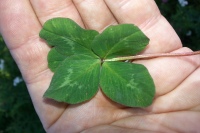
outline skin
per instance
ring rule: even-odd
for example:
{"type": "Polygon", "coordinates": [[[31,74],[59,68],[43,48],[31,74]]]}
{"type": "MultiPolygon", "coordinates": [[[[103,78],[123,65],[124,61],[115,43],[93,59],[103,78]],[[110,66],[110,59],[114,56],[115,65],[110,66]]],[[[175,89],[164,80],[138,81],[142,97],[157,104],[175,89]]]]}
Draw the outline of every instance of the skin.
{"type": "Polygon", "coordinates": [[[100,32],[108,26],[113,24],[126,23],[132,23],[140,27],[141,29],[151,40],[147,48],[140,54],[159,53],[175,53],[190,52],[190,48],[183,48],[180,40],[175,32],[166,19],[162,16],[153,0],[62,0],[2,0],[0,3],[0,31],[6,43],[22,74],[26,84],[36,111],[47,133],[71,133],[80,132],[87,133],[100,132],[119,133],[123,132],[130,133],[147,133],[155,132],[164,133],[175,133],[179,132],[184,133],[195,133],[199,132],[200,112],[200,55],[177,57],[163,57],[151,59],[138,60],[133,62],[144,64],[147,67],[155,82],[156,88],[156,95],[153,103],[150,107],[144,108],[130,108],[119,105],[111,101],[104,96],[101,91],[91,100],[85,103],[77,105],[70,105],[63,103],[59,103],[49,99],[44,99],[42,96],[48,87],[53,74],[48,68],[47,63],[47,55],[50,49],[46,43],[38,35],[45,21],[54,17],[67,17],[74,20],[83,27],[89,29],[94,29],[100,32]]]}

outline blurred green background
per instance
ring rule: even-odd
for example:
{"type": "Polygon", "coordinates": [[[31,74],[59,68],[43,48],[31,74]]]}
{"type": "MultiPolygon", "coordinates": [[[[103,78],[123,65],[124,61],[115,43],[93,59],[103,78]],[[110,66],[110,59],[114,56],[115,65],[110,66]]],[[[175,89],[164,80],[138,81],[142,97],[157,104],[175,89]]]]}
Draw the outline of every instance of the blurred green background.
{"type": "MultiPolygon", "coordinates": [[[[32,103],[21,75],[17,67],[4,43],[3,39],[0,36],[0,133],[45,133],[37,115],[34,110],[32,103]]],[[[174,28],[178,34],[182,41],[184,46],[191,48],[193,50],[199,50],[200,48],[200,0],[192,0],[188,1],[184,0],[155,0],[158,5],[160,9],[162,14],[164,15],[174,28]]]]}

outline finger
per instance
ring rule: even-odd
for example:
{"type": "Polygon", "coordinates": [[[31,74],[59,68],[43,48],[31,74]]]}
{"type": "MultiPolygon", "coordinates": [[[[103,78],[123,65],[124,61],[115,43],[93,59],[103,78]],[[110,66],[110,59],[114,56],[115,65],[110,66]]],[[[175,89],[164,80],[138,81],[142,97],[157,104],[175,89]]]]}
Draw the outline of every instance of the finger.
{"type": "Polygon", "coordinates": [[[110,11],[106,5],[103,0],[94,0],[96,1],[90,0],[73,0],[74,3],[81,16],[84,23],[86,27],[86,28],[90,29],[94,29],[100,31],[102,30],[109,25],[117,23],[115,19],[110,11]]]}
{"type": "Polygon", "coordinates": [[[26,42],[27,42],[27,38],[33,40],[38,37],[38,33],[41,27],[37,20],[37,19],[33,12],[29,2],[24,0],[20,1],[15,1],[12,0],[8,1],[1,1],[0,4],[1,11],[0,14],[0,31],[4,38],[9,49],[15,49],[19,47],[26,42]],[[32,30],[28,30],[31,29],[32,27],[32,30]]]}
{"type": "Polygon", "coordinates": [[[3,1],[0,3],[0,7],[2,11],[0,13],[0,31],[2,34],[5,41],[20,69],[22,73],[25,80],[27,81],[32,79],[35,74],[40,72],[47,68],[46,60],[46,56],[49,49],[45,44],[40,42],[39,36],[39,32],[41,28],[41,26],[36,17],[29,2],[25,0],[19,1],[9,0],[11,1],[3,1]],[[38,64],[40,64],[40,67],[38,67],[38,64]]]}
{"type": "MultiPolygon", "coordinates": [[[[156,99],[151,108],[152,111],[157,113],[173,111],[186,110],[187,110],[198,107],[200,104],[200,79],[198,78],[200,74],[200,67],[197,68],[199,69],[197,69],[189,76],[175,89],[169,93],[156,99]]],[[[200,61],[200,55],[199,57],[199,63],[200,61]]],[[[200,111],[199,109],[198,111],[200,111]]]]}
{"type": "Polygon", "coordinates": [[[48,20],[52,18],[59,17],[63,17],[70,18],[77,22],[77,23],[83,27],[85,27],[84,26],[81,19],[79,14],[77,10],[72,1],[73,0],[48,0],[48,2],[45,0],[31,0],[31,2],[39,20],[42,25],[48,20]]]}
{"type": "MultiPolygon", "coordinates": [[[[170,92],[182,83],[188,76],[189,75],[196,70],[199,65],[199,62],[197,62],[198,58],[198,56],[185,56],[181,57],[167,57],[157,58],[146,60],[141,60],[135,61],[135,63],[139,63],[145,65],[148,69],[154,81],[156,88],[156,97],[158,97],[162,95],[164,95],[170,92]]],[[[187,48],[182,48],[173,52],[175,53],[182,52],[190,52],[191,50],[187,48]]]]}
{"type": "Polygon", "coordinates": [[[0,17],[0,31],[6,43],[22,74],[28,88],[30,94],[37,113],[42,121],[45,127],[50,124],[63,112],[63,108],[65,108],[65,105],[56,103],[57,105],[52,103],[48,104],[44,102],[42,96],[44,92],[48,87],[52,74],[47,68],[47,54],[49,50],[49,47],[39,39],[39,31],[41,30],[41,26],[30,4],[28,0],[6,0],[0,2],[0,10],[1,8],[0,17]],[[48,116],[48,113],[50,113],[51,117],[48,116]],[[56,112],[53,110],[57,109],[56,112]]]}
{"type": "Polygon", "coordinates": [[[173,29],[164,17],[162,17],[155,3],[155,1],[151,0],[105,0],[105,1],[107,5],[110,9],[114,16],[120,24],[121,23],[132,23],[136,25],[150,38],[150,42],[147,48],[144,52],[147,53],[155,53],[166,52],[170,52],[177,49],[181,47],[181,43],[179,38],[173,29]]]}

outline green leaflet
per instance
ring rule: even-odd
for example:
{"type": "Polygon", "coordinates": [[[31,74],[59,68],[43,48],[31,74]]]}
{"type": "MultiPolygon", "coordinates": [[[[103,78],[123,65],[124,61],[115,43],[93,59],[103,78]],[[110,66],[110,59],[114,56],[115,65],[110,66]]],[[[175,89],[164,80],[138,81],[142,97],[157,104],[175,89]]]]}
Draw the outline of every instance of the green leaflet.
{"type": "Polygon", "coordinates": [[[98,32],[94,30],[86,30],[80,27],[80,26],[70,19],[62,18],[54,18],[56,19],[51,19],[45,23],[43,28],[40,33],[41,34],[43,39],[47,40],[47,41],[49,45],[54,46],[63,45],[63,42],[71,41],[75,43],[83,46],[89,49],[91,49],[91,42],[92,42],[94,37],[98,34],[98,32]]]}
{"type": "Polygon", "coordinates": [[[144,107],[150,105],[153,99],[155,91],[151,88],[155,88],[153,81],[148,71],[143,65],[139,64],[128,63],[122,62],[105,62],[102,67],[100,81],[100,85],[102,89],[106,96],[107,96],[111,99],[116,102],[127,106],[140,107],[144,107]]]}
{"type": "Polygon", "coordinates": [[[48,20],[44,25],[43,28],[40,32],[40,37],[46,40],[49,45],[55,47],[53,48],[52,48],[48,55],[48,64],[49,68],[53,71],[57,68],[62,61],[69,56],[76,54],[80,54],[89,55],[94,57],[98,57],[91,51],[91,48],[92,42],[94,38],[98,33],[97,31],[91,30],[86,30],[82,28],[73,21],[71,19],[61,18],[56,18],[48,20]]]}
{"type": "Polygon", "coordinates": [[[54,18],[56,19],[51,19],[44,24],[43,28],[40,32],[40,37],[46,40],[47,42],[50,46],[54,46],[57,51],[62,54],[68,56],[79,53],[90,54],[92,55],[93,54],[91,50],[91,43],[96,35],[98,34],[98,32],[93,30],[86,30],[82,28],[73,21],[71,19],[61,18],[54,18]]]}
{"type": "Polygon", "coordinates": [[[96,59],[89,56],[81,55],[74,55],[64,60],[60,66],[56,70],[51,82],[50,86],[43,96],[54,99],[58,101],[65,102],[72,104],[83,102],[92,98],[97,92],[98,91],[100,68],[101,63],[100,59],[96,59]]]}
{"type": "Polygon", "coordinates": [[[120,24],[122,25],[112,26],[111,26],[106,29],[100,34],[96,36],[92,44],[92,48],[96,54],[100,57],[104,59],[112,58],[122,56],[128,56],[137,54],[137,53],[142,51],[147,45],[149,41],[149,39],[142,33],[140,29],[132,24],[120,24]]]}
{"type": "Polygon", "coordinates": [[[136,54],[144,49],[148,45],[149,40],[141,31],[138,27],[131,24],[123,24],[114,26],[110,26],[99,35],[97,31],[91,30],[86,30],[77,25],[75,22],[67,18],[54,18],[45,23],[40,33],[40,37],[46,40],[48,44],[52,47],[48,55],[48,66],[55,73],[49,87],[43,97],[51,98],[55,100],[72,104],[80,103],[91,99],[97,93],[99,85],[106,96],[117,103],[132,107],[145,107],[150,105],[153,100],[155,92],[155,85],[147,69],[143,65],[117,61],[113,62],[105,59],[119,58],[117,57],[130,56],[136,54]]]}

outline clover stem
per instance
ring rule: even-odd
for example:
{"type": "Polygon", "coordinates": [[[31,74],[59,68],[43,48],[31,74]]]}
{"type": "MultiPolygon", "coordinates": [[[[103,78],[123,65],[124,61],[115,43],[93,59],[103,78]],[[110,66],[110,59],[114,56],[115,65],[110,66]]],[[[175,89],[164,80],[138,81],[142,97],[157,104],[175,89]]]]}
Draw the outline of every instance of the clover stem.
{"type": "Polygon", "coordinates": [[[179,53],[164,53],[150,54],[138,55],[132,56],[118,57],[110,59],[105,59],[104,62],[107,61],[120,61],[129,60],[144,59],[154,58],[161,57],[167,57],[182,56],[188,56],[200,54],[200,50],[198,51],[193,52],[179,53]]]}

